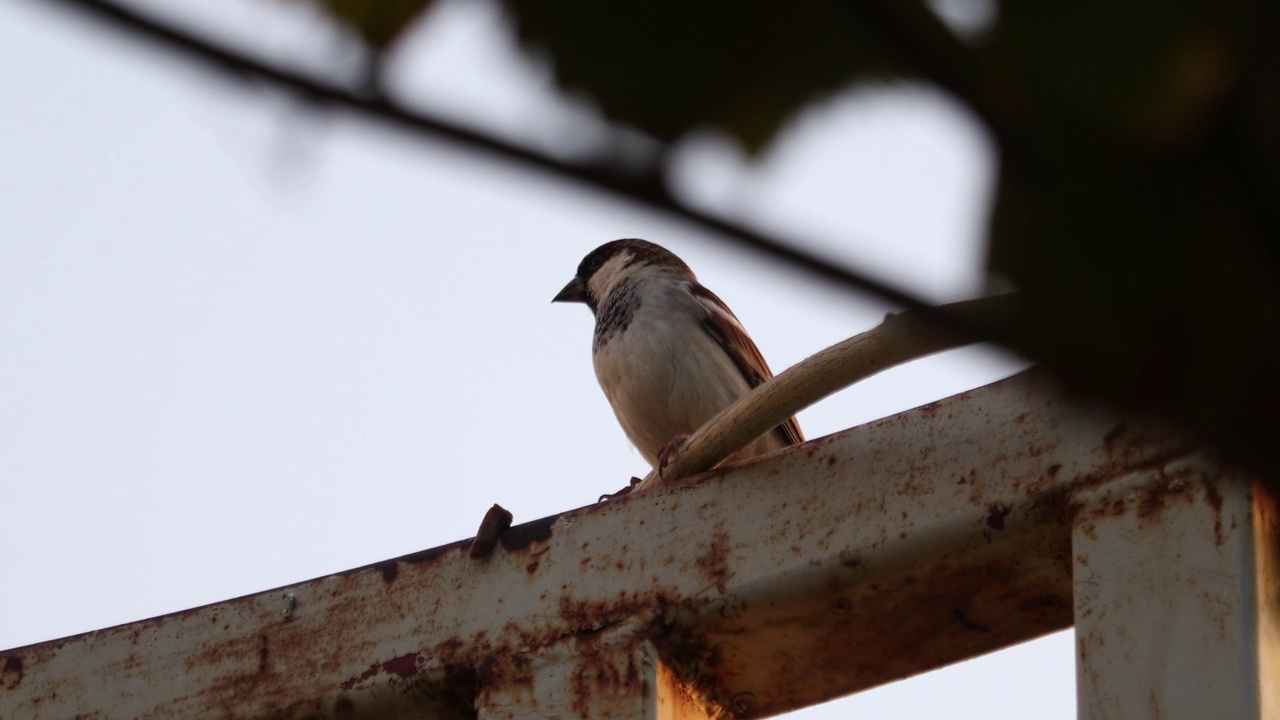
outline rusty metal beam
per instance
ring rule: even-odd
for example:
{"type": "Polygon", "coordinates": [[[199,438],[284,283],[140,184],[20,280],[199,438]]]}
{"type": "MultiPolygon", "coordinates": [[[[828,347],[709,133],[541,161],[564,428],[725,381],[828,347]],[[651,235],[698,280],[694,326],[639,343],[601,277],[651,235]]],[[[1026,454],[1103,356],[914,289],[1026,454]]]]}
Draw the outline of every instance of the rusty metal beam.
{"type": "Polygon", "coordinates": [[[689,688],[664,661],[652,640],[649,622],[628,622],[563,643],[494,658],[485,664],[475,703],[479,720],[510,720],[534,718],[615,718],[665,720],[704,720],[719,716],[715,709],[698,702],[689,688]]]}
{"type": "Polygon", "coordinates": [[[1275,506],[1261,485],[1251,485],[1248,477],[1223,471],[1200,457],[1167,464],[1157,473],[1139,473],[1078,494],[1074,546],[1078,705],[1081,718],[1253,720],[1280,717],[1280,681],[1274,664],[1277,645],[1276,566],[1278,533],[1275,506]]]}
{"type": "Polygon", "coordinates": [[[1172,434],[1070,406],[1031,373],[802,445],[752,464],[710,473],[689,484],[510,527],[491,558],[472,560],[461,542],[284,588],[80,636],[0,652],[0,716],[28,718],[527,717],[764,717],[892,681],[1067,627],[1073,622],[1072,540],[1078,493],[1196,457],[1172,434]]]}

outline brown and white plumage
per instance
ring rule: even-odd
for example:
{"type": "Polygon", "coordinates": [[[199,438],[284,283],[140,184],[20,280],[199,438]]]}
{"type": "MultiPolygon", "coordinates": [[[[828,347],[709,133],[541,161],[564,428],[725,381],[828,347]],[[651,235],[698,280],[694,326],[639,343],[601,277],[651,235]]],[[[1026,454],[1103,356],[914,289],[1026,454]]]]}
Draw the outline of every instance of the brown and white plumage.
{"type": "MultiPolygon", "coordinates": [[[[576,275],[552,301],[583,302],[594,312],[596,323],[593,344],[593,364],[600,384],[628,438],[651,464],[656,465],[664,446],[674,438],[692,433],[710,418],[772,376],[767,363],[734,314],[715,294],[701,285],[685,263],[661,246],[642,240],[626,239],[606,243],[583,258],[576,275]]],[[[794,416],[725,461],[734,462],[802,442],[804,437],[794,416]]]]}

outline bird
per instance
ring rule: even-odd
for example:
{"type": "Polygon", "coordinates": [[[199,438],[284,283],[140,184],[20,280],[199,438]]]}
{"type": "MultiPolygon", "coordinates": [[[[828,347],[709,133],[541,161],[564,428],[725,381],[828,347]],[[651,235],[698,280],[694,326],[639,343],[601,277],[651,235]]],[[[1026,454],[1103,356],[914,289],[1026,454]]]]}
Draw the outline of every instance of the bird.
{"type": "MultiPolygon", "coordinates": [[[[551,302],[584,303],[596,318],[592,342],[593,367],[599,383],[628,439],[650,465],[661,471],[669,453],[709,419],[773,376],[764,358],[733,312],[719,297],[699,283],[689,266],[673,253],[658,244],[638,239],[619,239],[604,244],[584,256],[574,276],[551,302]]],[[[730,464],[804,442],[803,433],[794,415],[719,464],[730,464]]]]}

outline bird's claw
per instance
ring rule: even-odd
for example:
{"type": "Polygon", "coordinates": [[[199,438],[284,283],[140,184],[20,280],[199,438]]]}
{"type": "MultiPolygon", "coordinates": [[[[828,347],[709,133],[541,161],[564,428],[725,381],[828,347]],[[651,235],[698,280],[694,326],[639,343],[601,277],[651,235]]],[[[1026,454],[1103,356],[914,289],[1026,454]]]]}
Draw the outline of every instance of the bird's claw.
{"type": "Polygon", "coordinates": [[[666,466],[676,452],[684,443],[690,435],[682,433],[671,438],[662,448],[659,453],[657,467],[659,477],[665,480],[664,471],[666,466]]]}

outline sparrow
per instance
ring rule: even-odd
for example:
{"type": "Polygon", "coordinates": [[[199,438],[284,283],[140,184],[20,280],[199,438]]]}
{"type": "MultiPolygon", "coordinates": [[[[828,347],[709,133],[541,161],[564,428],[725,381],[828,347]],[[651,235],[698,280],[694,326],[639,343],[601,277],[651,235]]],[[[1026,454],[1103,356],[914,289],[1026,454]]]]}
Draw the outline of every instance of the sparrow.
{"type": "MultiPolygon", "coordinates": [[[[591,353],[597,379],[627,437],[651,465],[660,469],[672,449],[719,412],[773,376],[769,366],[737,318],[719,297],[700,284],[692,271],[679,257],[657,244],[637,239],[620,239],[598,247],[583,258],[574,276],[551,302],[584,302],[596,318],[591,353]]],[[[793,416],[720,464],[730,464],[805,441],[793,416]]]]}

